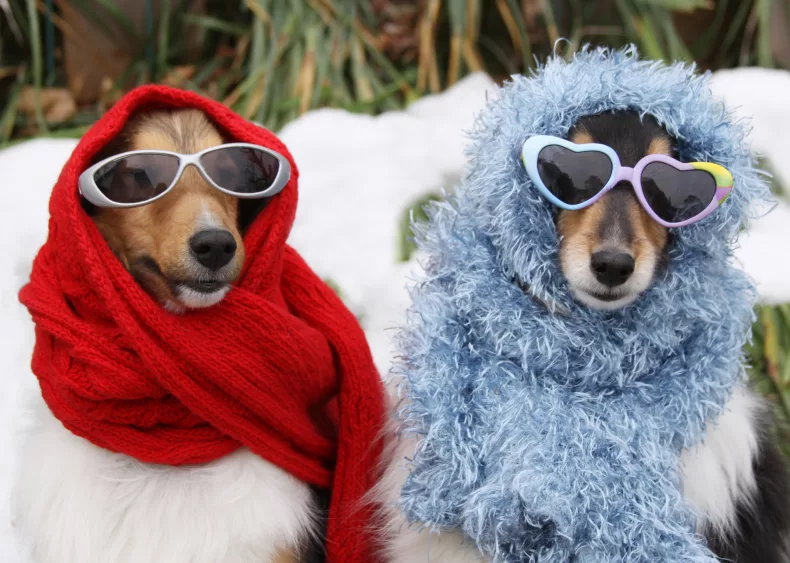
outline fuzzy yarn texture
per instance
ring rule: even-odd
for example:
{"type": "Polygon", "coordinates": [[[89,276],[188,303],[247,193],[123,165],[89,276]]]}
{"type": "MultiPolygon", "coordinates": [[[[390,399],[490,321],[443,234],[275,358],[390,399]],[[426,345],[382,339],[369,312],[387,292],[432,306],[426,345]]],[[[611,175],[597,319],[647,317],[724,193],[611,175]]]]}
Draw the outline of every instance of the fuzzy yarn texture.
{"type": "Polygon", "coordinates": [[[67,162],[51,195],[48,239],[35,259],[30,282],[19,295],[35,322],[36,339],[32,367],[47,405],[67,429],[97,445],[150,463],[176,465],[208,462],[243,446],[309,484],[332,489],[326,545],[327,561],[334,563],[375,561],[370,538],[372,508],[362,501],[378,475],[381,427],[386,417],[383,389],[361,327],[339,298],[286,243],[296,212],[298,171],[287,149],[272,133],[240,117],[222,105],[189,92],[148,85],[128,93],[86,133],[67,162]],[[268,204],[245,234],[246,261],[240,278],[224,300],[216,306],[179,315],[167,311],[139,287],[113,253],[79,203],[78,178],[100,149],[118,134],[133,112],[167,108],[196,108],[202,110],[230,140],[267,146],[290,159],[293,173],[287,187],[268,204]],[[318,421],[335,420],[334,429],[318,421]]]}
{"type": "Polygon", "coordinates": [[[462,528],[492,560],[510,562],[716,562],[695,528],[695,516],[679,489],[679,451],[700,441],[707,421],[714,421],[745,374],[741,349],[748,337],[757,295],[749,278],[730,262],[738,233],[771,197],[751,158],[744,130],[710,94],[707,75],[696,75],[694,67],[641,60],[633,47],[624,50],[584,49],[568,62],[554,56],[529,77],[516,76],[496,92],[471,131],[467,170],[454,196],[429,208],[429,226],[417,229],[418,244],[425,256],[425,275],[413,290],[413,304],[398,344],[403,358],[395,369],[403,378],[402,432],[417,434],[420,442],[400,499],[410,522],[435,528],[462,528]],[[593,310],[574,300],[559,267],[555,209],[532,184],[520,160],[521,145],[533,134],[565,136],[579,117],[626,108],[654,116],[677,141],[681,161],[710,161],[726,166],[734,176],[734,192],[719,210],[697,224],[675,230],[667,268],[635,303],[614,312],[593,310]]]}

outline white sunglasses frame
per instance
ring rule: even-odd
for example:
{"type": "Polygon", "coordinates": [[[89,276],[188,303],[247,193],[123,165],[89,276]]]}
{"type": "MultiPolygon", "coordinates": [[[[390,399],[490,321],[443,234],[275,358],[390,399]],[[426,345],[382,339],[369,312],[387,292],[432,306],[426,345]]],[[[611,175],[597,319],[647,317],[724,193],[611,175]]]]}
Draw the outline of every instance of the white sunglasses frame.
{"type": "Polygon", "coordinates": [[[240,199],[259,199],[273,196],[277,194],[287,185],[291,175],[291,168],[290,163],[286,157],[266,147],[247,143],[228,143],[209,148],[193,154],[184,154],[162,150],[134,150],[114,155],[91,166],[80,175],[78,184],[81,195],[91,203],[99,207],[108,208],[132,208],[147,205],[166,195],[178,182],[188,166],[193,165],[204,179],[214,188],[224,193],[240,199]],[[173,180],[163,192],[143,202],[125,203],[114,202],[105,196],[96,184],[94,176],[99,169],[115,161],[134,155],[163,155],[177,158],[179,165],[173,180]],[[279,164],[277,175],[269,188],[260,192],[250,193],[238,193],[224,188],[215,183],[209,176],[200,162],[201,157],[209,153],[226,148],[248,148],[262,151],[276,158],[279,164]]]}

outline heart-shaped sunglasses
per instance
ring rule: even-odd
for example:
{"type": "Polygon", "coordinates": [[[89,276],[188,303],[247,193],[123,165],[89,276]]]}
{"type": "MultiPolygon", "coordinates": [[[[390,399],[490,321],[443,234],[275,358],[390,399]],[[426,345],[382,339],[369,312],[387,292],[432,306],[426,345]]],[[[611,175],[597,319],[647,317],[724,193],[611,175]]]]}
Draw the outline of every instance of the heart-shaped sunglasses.
{"type": "Polygon", "coordinates": [[[218,190],[241,199],[253,199],[273,196],[280,192],[290,179],[291,169],[289,161],[282,155],[265,147],[243,143],[231,143],[209,148],[195,154],[187,155],[161,150],[139,150],[121,153],[94,164],[80,175],[79,186],[81,194],[91,203],[100,207],[124,208],[145,205],[160,198],[173,188],[188,166],[193,165],[208,183],[218,190]]]}
{"type": "Polygon", "coordinates": [[[633,187],[640,203],[653,219],[665,227],[681,227],[698,221],[710,214],[728,198],[733,186],[733,178],[728,170],[717,164],[705,162],[683,163],[664,155],[649,155],[641,159],[633,168],[622,166],[617,154],[611,147],[601,144],[577,144],[558,137],[539,135],[528,138],[522,147],[522,159],[531,180],[548,200],[562,209],[577,210],[591,205],[621,181],[628,181],[633,187]]]}

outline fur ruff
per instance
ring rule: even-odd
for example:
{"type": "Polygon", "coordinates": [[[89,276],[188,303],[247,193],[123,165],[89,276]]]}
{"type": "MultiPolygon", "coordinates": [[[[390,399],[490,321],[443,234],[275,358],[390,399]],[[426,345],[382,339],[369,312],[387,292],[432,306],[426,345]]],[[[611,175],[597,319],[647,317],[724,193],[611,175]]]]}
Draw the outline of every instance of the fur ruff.
{"type": "Polygon", "coordinates": [[[26,431],[25,446],[21,452],[19,475],[15,490],[15,526],[30,548],[32,560],[41,563],[133,563],[158,561],[176,563],[265,563],[273,560],[277,553],[304,548],[316,532],[319,520],[315,501],[308,486],[274,465],[243,448],[213,462],[201,465],[177,467],[142,463],[128,456],[100,448],[66,430],[38,396],[33,409],[34,425],[26,431]]]}
{"type": "Polygon", "coordinates": [[[417,232],[420,247],[427,255],[425,280],[415,288],[408,322],[399,339],[403,359],[395,370],[404,376],[403,431],[419,437],[416,455],[401,495],[401,506],[410,521],[436,528],[460,528],[496,561],[587,562],[652,561],[715,562],[696,529],[694,512],[680,491],[679,454],[701,440],[708,422],[716,419],[744,374],[740,349],[748,337],[756,295],[750,279],[730,263],[736,238],[759,202],[769,200],[769,191],[755,168],[743,130],[711,96],[705,76],[695,75],[693,67],[641,61],[632,47],[623,51],[583,50],[570,63],[553,57],[531,77],[514,77],[481,114],[471,135],[468,170],[455,196],[431,208],[429,229],[417,232]],[[554,209],[532,185],[518,157],[525,138],[535,134],[564,136],[578,117],[625,108],[652,115],[677,139],[681,161],[716,161],[732,171],[736,189],[723,207],[700,223],[677,230],[669,252],[669,268],[635,303],[614,312],[592,310],[574,301],[559,268],[554,209]]]}

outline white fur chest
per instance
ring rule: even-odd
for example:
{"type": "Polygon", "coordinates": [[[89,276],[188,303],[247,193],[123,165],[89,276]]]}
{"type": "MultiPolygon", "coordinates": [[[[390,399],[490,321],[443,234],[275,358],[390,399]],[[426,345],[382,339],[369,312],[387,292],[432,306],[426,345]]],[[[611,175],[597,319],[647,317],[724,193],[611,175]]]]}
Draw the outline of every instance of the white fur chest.
{"type": "Polygon", "coordinates": [[[753,495],[757,486],[753,469],[753,463],[758,453],[760,443],[758,417],[763,407],[761,401],[756,395],[744,388],[737,388],[721,416],[713,423],[709,422],[703,440],[693,448],[683,451],[680,460],[680,469],[684,495],[699,512],[698,529],[703,532],[710,528],[725,535],[732,533],[736,525],[738,502],[753,495]]]}
{"type": "Polygon", "coordinates": [[[308,486],[244,448],[216,461],[201,466],[175,467],[144,464],[127,456],[102,449],[70,433],[52,415],[39,397],[35,406],[35,425],[26,437],[16,491],[16,526],[30,545],[34,563],[155,563],[266,563],[279,554],[303,544],[315,524],[314,502],[308,486]]]}

